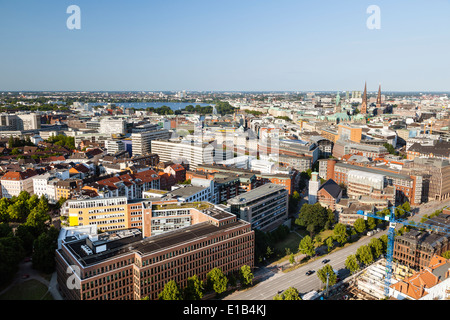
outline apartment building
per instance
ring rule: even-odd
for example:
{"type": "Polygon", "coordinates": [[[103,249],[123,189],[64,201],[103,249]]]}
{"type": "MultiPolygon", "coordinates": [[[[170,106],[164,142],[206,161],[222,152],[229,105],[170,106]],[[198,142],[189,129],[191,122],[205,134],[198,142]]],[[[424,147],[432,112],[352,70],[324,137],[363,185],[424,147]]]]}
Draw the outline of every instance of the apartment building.
{"type": "Polygon", "coordinates": [[[37,175],[37,173],[35,170],[27,169],[26,171],[20,172],[9,171],[4,174],[0,179],[2,192],[2,197],[8,198],[12,198],[14,196],[18,196],[22,191],[26,191],[32,195],[34,191],[33,186],[33,177],[37,175]]]}
{"type": "Polygon", "coordinates": [[[82,190],[90,190],[95,192],[99,196],[110,198],[111,197],[125,196],[129,199],[142,198],[142,194],[145,190],[152,189],[160,189],[160,176],[154,170],[146,170],[131,174],[127,171],[112,175],[107,178],[96,181],[83,186],[82,190]]]}
{"type": "MultiPolygon", "coordinates": [[[[237,219],[234,215],[220,209],[219,208],[190,208],[191,224],[177,229],[166,230],[160,234],[146,237],[137,229],[130,229],[108,232],[83,238],[71,237],[61,240],[61,245],[56,254],[57,281],[63,297],[69,300],[139,300],[145,297],[156,300],[168,281],[175,280],[182,290],[186,285],[189,277],[197,275],[201,281],[206,280],[207,273],[214,268],[219,268],[227,275],[240,269],[243,265],[254,266],[254,232],[248,222],[237,219]],[[76,287],[69,287],[70,277],[76,277],[76,287]],[[78,272],[67,272],[73,270],[78,272]]],[[[151,224],[157,227],[157,221],[163,221],[168,225],[173,219],[182,224],[185,208],[175,207],[166,206],[157,207],[155,211],[143,215],[156,220],[151,224]]]]}
{"type": "Polygon", "coordinates": [[[289,195],[286,189],[276,184],[269,183],[230,199],[227,202],[230,207],[232,213],[239,217],[240,219],[250,222],[253,229],[258,229],[264,231],[270,231],[275,229],[279,226],[287,221],[288,217],[288,201],[289,195]]]}

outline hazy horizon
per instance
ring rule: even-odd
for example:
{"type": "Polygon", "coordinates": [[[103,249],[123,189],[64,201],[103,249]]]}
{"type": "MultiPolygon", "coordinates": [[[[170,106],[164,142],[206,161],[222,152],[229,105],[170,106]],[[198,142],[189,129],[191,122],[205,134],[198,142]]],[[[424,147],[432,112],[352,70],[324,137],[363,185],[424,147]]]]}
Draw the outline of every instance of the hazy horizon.
{"type": "Polygon", "coordinates": [[[284,92],[363,91],[365,81],[369,92],[376,91],[380,83],[384,92],[446,92],[450,90],[450,63],[447,56],[450,51],[450,1],[402,0],[351,0],[347,1],[255,0],[216,2],[204,0],[184,0],[158,1],[154,0],[106,1],[71,0],[51,1],[16,0],[1,2],[0,7],[0,34],[3,46],[0,52],[0,91],[70,91],[74,92],[123,91],[272,92],[284,92]],[[66,11],[73,4],[80,8],[80,29],[68,29],[68,21],[72,15],[66,11]],[[380,29],[370,29],[367,24],[372,15],[366,11],[374,4],[380,8],[380,29]]]}

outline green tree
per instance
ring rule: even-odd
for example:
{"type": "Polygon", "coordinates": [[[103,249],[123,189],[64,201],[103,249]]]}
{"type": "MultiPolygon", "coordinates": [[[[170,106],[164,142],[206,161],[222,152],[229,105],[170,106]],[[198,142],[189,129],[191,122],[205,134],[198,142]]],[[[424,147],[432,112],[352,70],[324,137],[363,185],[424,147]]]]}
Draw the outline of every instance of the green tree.
{"type": "Polygon", "coordinates": [[[19,238],[12,236],[8,236],[6,237],[0,238],[0,285],[4,284],[12,278],[17,270],[19,262],[24,258],[25,254],[22,244],[21,240],[19,238]]]}
{"type": "Polygon", "coordinates": [[[164,289],[159,293],[158,298],[160,300],[182,300],[182,294],[175,280],[170,280],[164,285],[164,289]]]}
{"type": "Polygon", "coordinates": [[[251,266],[245,265],[243,265],[240,269],[239,275],[240,279],[240,283],[245,287],[249,286],[252,284],[254,276],[250,267],[251,266]]]}
{"type": "Polygon", "coordinates": [[[50,209],[49,206],[48,199],[43,195],[42,195],[39,200],[38,206],[39,210],[40,210],[45,213],[48,213],[50,209]]]}
{"type": "Polygon", "coordinates": [[[59,233],[57,229],[51,226],[47,232],[41,234],[34,242],[34,248],[32,257],[33,267],[38,270],[45,273],[52,273],[55,269],[55,252],[57,248],[57,241],[59,233]]]}
{"type": "Polygon", "coordinates": [[[273,256],[274,252],[272,248],[269,246],[267,246],[266,251],[266,255],[267,259],[269,259],[273,256]]]}
{"type": "Polygon", "coordinates": [[[4,222],[0,222],[0,238],[2,238],[7,237],[11,235],[12,237],[12,229],[9,225],[9,224],[4,222]]]}
{"type": "Polygon", "coordinates": [[[355,255],[352,255],[348,256],[345,262],[345,266],[350,272],[352,274],[358,271],[359,269],[359,264],[355,255]]]}
{"type": "Polygon", "coordinates": [[[15,232],[15,236],[21,240],[22,242],[23,247],[27,255],[32,254],[33,248],[33,244],[37,237],[39,235],[34,227],[29,225],[21,224],[16,228],[15,232]]]}
{"type": "Polygon", "coordinates": [[[345,225],[341,223],[337,223],[339,224],[336,224],[333,230],[335,239],[342,245],[347,242],[348,236],[347,229],[345,225]]]}
{"type": "Polygon", "coordinates": [[[366,223],[364,219],[365,218],[359,218],[355,221],[354,226],[355,230],[359,233],[361,233],[365,231],[366,229],[366,223]]]}
{"type": "Polygon", "coordinates": [[[46,223],[50,221],[51,219],[50,215],[43,211],[40,206],[37,206],[32,209],[26,220],[25,225],[34,227],[39,233],[44,232],[46,229],[46,223]]]}
{"type": "Polygon", "coordinates": [[[273,300],[302,300],[300,297],[298,289],[297,289],[293,287],[289,287],[286,291],[281,294],[282,295],[278,294],[275,296],[274,296],[273,300]]]}
{"type": "Polygon", "coordinates": [[[382,244],[383,248],[383,253],[386,253],[387,252],[388,240],[388,236],[386,234],[379,237],[379,238],[382,244]]]}
{"type": "Polygon", "coordinates": [[[295,214],[298,207],[298,203],[300,202],[301,198],[299,193],[297,192],[299,191],[294,191],[292,195],[289,198],[289,213],[291,214],[295,214]]]}
{"type": "Polygon", "coordinates": [[[213,290],[217,293],[215,294],[220,294],[225,291],[226,291],[227,287],[228,281],[227,277],[224,275],[221,269],[216,267],[209,272],[207,274],[207,286],[208,290],[213,290]]]}
{"type": "Polygon", "coordinates": [[[367,220],[367,227],[370,231],[371,230],[375,229],[377,225],[377,221],[375,220],[378,220],[372,217],[368,217],[367,220]]]}
{"type": "Polygon", "coordinates": [[[322,207],[320,203],[312,204],[304,204],[301,208],[298,217],[295,221],[296,224],[300,226],[305,227],[308,232],[309,230],[311,237],[315,233],[319,232],[323,230],[327,224],[330,225],[330,221],[331,215],[329,214],[331,210],[326,210],[328,208],[322,207]]]}
{"type": "Polygon", "coordinates": [[[9,222],[10,220],[10,216],[8,210],[8,209],[11,204],[10,200],[8,198],[4,198],[4,197],[0,199],[0,222],[9,222]]]}
{"type": "Polygon", "coordinates": [[[327,264],[325,266],[317,271],[317,275],[320,280],[325,284],[327,283],[327,276],[328,278],[328,283],[331,287],[332,286],[337,283],[337,276],[333,269],[331,265],[327,264]]]}
{"type": "Polygon", "coordinates": [[[299,252],[300,252],[307,255],[308,256],[312,257],[315,253],[314,242],[313,244],[312,238],[308,235],[307,235],[300,241],[299,248],[299,252]]]}
{"type": "Polygon", "coordinates": [[[378,258],[383,252],[383,244],[381,240],[377,238],[372,238],[369,244],[367,245],[371,248],[373,257],[376,258],[378,258]]]}
{"type": "Polygon", "coordinates": [[[11,155],[17,155],[21,154],[20,150],[18,148],[14,148],[13,150],[12,148],[11,155]]]}
{"type": "Polygon", "coordinates": [[[27,213],[28,213],[27,209],[26,202],[18,200],[16,200],[13,204],[9,206],[7,212],[9,216],[10,220],[13,220],[17,222],[24,222],[27,217],[27,213]]]}
{"type": "Polygon", "coordinates": [[[394,145],[392,145],[388,143],[384,143],[383,145],[387,150],[390,154],[396,155],[397,153],[397,152],[393,146],[394,145]]]}
{"type": "Polygon", "coordinates": [[[291,253],[289,257],[289,261],[292,266],[295,262],[295,257],[293,253],[291,253]]]}
{"type": "Polygon", "coordinates": [[[200,300],[202,299],[204,290],[203,283],[198,277],[199,276],[195,275],[193,276],[188,278],[186,286],[183,291],[185,301],[186,300],[200,300]]]}
{"type": "Polygon", "coordinates": [[[28,210],[32,210],[34,208],[38,206],[39,202],[39,198],[36,194],[32,194],[34,195],[30,196],[28,200],[26,201],[28,210]]]}
{"type": "Polygon", "coordinates": [[[326,243],[328,251],[329,252],[333,249],[334,245],[334,241],[333,237],[329,236],[331,237],[329,237],[326,239],[326,243]]]}
{"type": "Polygon", "coordinates": [[[407,201],[402,204],[402,209],[407,212],[410,212],[411,210],[410,203],[407,201]]]}
{"type": "Polygon", "coordinates": [[[356,253],[356,257],[360,264],[367,265],[373,262],[373,255],[370,247],[366,245],[365,245],[358,248],[356,253]]]}

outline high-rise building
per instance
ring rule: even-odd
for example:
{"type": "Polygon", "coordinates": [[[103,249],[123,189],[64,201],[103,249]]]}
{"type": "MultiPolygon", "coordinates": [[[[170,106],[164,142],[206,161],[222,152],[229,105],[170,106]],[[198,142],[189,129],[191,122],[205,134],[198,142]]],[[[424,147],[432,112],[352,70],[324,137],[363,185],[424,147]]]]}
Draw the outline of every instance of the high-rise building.
{"type": "Polygon", "coordinates": [[[162,162],[171,161],[176,163],[180,163],[182,162],[189,165],[189,169],[194,170],[196,169],[198,165],[205,164],[210,164],[214,163],[214,148],[211,144],[192,141],[185,141],[151,140],[151,151],[158,154],[162,162]]]}
{"type": "Polygon", "coordinates": [[[121,118],[103,118],[100,120],[100,124],[99,133],[113,134],[122,135],[127,133],[126,124],[126,120],[121,118]]]}
{"type": "Polygon", "coordinates": [[[132,147],[132,151],[133,155],[144,155],[152,153],[151,142],[153,140],[166,140],[171,137],[171,133],[166,129],[160,129],[162,130],[157,130],[137,132],[131,134],[132,147]]]}

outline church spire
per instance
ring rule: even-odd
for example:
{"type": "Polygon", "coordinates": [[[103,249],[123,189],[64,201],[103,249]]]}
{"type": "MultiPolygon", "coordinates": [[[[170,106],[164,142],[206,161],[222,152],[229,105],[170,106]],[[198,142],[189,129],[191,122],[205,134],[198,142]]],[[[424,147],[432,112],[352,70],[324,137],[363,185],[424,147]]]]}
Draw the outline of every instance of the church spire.
{"type": "Polygon", "coordinates": [[[360,113],[363,114],[367,114],[367,86],[365,81],[365,84],[364,91],[363,95],[361,108],[360,113]]]}
{"type": "Polygon", "coordinates": [[[381,103],[382,105],[381,98],[381,85],[379,85],[379,89],[378,92],[376,105],[377,109],[381,108],[381,103]]]}

